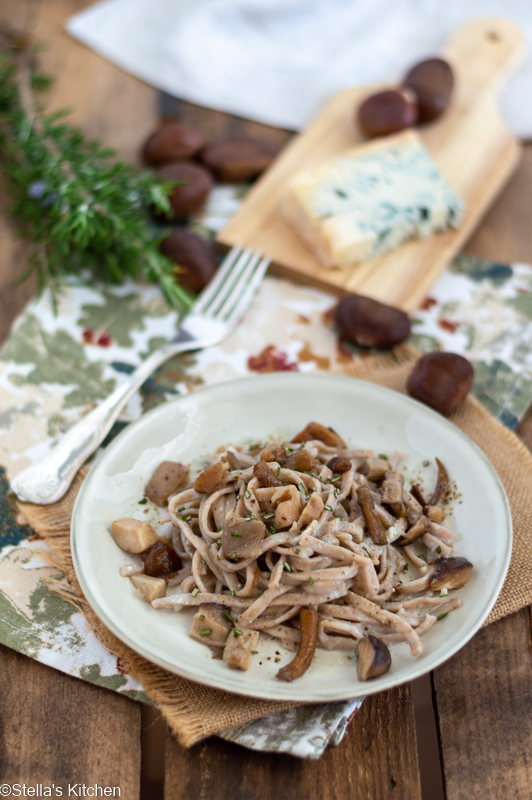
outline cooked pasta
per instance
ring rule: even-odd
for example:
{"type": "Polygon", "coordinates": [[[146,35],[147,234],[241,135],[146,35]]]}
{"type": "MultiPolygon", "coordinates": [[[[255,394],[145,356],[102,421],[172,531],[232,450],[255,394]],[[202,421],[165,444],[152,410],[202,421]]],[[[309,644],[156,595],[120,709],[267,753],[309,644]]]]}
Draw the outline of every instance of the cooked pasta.
{"type": "MultiPolygon", "coordinates": [[[[400,454],[374,456],[372,451],[348,447],[333,430],[313,422],[286,444],[276,436],[266,442],[219,448],[212,461],[192,482],[179,485],[168,500],[166,521],[172,521],[172,537],[141,552],[146,574],[125,570],[142,595],[158,608],[196,608],[190,635],[200,642],[224,648],[224,659],[229,666],[248,669],[260,636],[276,638],[287,650],[299,650],[291,669],[283,668],[277,677],[291,680],[307,669],[316,645],[327,650],[353,651],[359,642],[370,635],[387,644],[406,641],[414,658],[422,652],[421,636],[461,603],[459,596],[449,600],[448,591],[465,585],[472,565],[465,559],[451,556],[454,534],[441,524],[446,513],[434,502],[424,500],[419,487],[405,488],[400,454]],[[166,573],[147,571],[148,555],[156,547],[168,549],[176,560],[166,573]]],[[[438,461],[438,486],[433,496],[437,502],[445,498],[447,475],[438,461]]],[[[188,481],[188,469],[180,474],[188,481]]]]}

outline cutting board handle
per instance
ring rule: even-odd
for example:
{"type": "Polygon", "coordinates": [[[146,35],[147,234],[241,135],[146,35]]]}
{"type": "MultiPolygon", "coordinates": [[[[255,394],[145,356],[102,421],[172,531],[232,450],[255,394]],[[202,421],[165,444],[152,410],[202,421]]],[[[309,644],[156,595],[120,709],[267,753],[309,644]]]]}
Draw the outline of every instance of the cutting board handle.
{"type": "Polygon", "coordinates": [[[508,20],[498,18],[474,19],[458,29],[447,42],[442,54],[451,64],[458,74],[458,82],[463,88],[467,87],[467,93],[476,93],[488,90],[492,92],[496,91],[498,86],[525,54],[524,38],[519,28],[508,20]]]}

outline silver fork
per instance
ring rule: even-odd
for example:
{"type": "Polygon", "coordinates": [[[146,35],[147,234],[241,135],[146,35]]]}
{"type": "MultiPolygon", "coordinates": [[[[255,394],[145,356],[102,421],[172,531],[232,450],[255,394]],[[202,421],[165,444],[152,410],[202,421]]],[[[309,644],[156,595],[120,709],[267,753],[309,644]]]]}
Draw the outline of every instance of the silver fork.
{"type": "Polygon", "coordinates": [[[27,468],[12,480],[11,488],[21,500],[41,504],[52,504],[64,495],[80,467],[101,443],[130,397],[159,366],[172,356],[183,352],[205,348],[221,342],[236,326],[248,308],[268,267],[270,260],[248,249],[234,247],[225,258],[211,281],[203,291],[182,321],[174,339],[148,357],[110,396],[69,430],[59,443],[40,462],[27,468]]]}

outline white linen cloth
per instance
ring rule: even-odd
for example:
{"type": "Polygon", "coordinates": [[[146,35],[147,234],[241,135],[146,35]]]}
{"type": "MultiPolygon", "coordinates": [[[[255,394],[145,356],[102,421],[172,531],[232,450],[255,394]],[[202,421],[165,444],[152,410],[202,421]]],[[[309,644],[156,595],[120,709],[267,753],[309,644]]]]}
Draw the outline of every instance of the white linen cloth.
{"type": "MultiPolygon", "coordinates": [[[[414,62],[437,53],[455,28],[475,17],[505,17],[519,26],[532,50],[532,0],[103,0],[71,18],[66,27],[71,34],[128,71],[170,94],[200,104],[276,126],[297,130],[305,126],[333,93],[350,86],[377,83],[395,83],[414,62]]],[[[500,106],[509,127],[520,138],[532,138],[532,59],[528,55],[522,67],[511,77],[501,95],[500,106]]]]}

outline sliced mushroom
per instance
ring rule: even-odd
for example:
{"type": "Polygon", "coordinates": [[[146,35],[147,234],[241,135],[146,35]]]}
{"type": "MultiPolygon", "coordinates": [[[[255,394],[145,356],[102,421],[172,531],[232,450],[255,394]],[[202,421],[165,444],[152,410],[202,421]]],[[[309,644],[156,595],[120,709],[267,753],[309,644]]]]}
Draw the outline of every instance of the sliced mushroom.
{"type": "Polygon", "coordinates": [[[343,457],[333,457],[328,461],[326,465],[333,473],[342,474],[350,470],[352,466],[350,459],[343,457]]]}
{"type": "Polygon", "coordinates": [[[319,519],[324,509],[324,504],[321,496],[317,493],[313,493],[309,499],[299,519],[299,524],[302,529],[309,525],[314,520],[319,519]]]}
{"type": "Polygon", "coordinates": [[[232,626],[232,622],[226,609],[217,605],[209,604],[201,604],[194,616],[191,627],[189,631],[189,636],[199,642],[210,646],[221,647],[225,647],[229,632],[232,626]]]}
{"type": "Polygon", "coordinates": [[[260,457],[262,461],[269,462],[274,461],[279,462],[287,456],[287,452],[285,448],[279,445],[274,446],[270,447],[263,450],[260,457]]]}
{"type": "Polygon", "coordinates": [[[367,464],[367,472],[365,472],[367,478],[373,481],[382,479],[390,468],[387,460],[379,458],[372,458],[374,457],[368,459],[367,464]]]}
{"type": "Polygon", "coordinates": [[[255,464],[253,468],[253,474],[257,479],[260,487],[278,487],[283,485],[283,482],[266,462],[261,460],[255,464]]]}
{"type": "Polygon", "coordinates": [[[281,464],[284,468],[291,469],[296,471],[305,472],[315,468],[319,466],[319,462],[314,458],[311,455],[307,450],[299,450],[291,454],[282,460],[281,464]]]}
{"type": "Polygon", "coordinates": [[[315,422],[309,422],[303,430],[290,440],[295,443],[300,443],[308,441],[317,440],[321,441],[328,446],[345,448],[346,444],[336,432],[332,429],[315,422]]]}
{"type": "Polygon", "coordinates": [[[300,640],[298,650],[295,657],[291,662],[280,669],[276,675],[277,680],[291,681],[302,676],[310,666],[318,642],[319,630],[319,616],[316,608],[302,608],[299,614],[300,630],[300,640]]]}
{"type": "Polygon", "coordinates": [[[473,566],[469,560],[464,557],[451,556],[446,558],[440,558],[431,564],[430,569],[431,578],[430,576],[429,588],[434,590],[449,589],[457,589],[461,588],[467,583],[473,566]]]}
{"type": "Polygon", "coordinates": [[[373,499],[370,491],[366,483],[362,483],[357,489],[357,497],[368,531],[370,537],[374,544],[381,546],[388,544],[383,524],[376,512],[373,499]]]}
{"type": "Polygon", "coordinates": [[[139,596],[151,603],[155,599],[167,596],[166,595],[166,582],[163,578],[158,578],[146,575],[133,575],[131,579],[137,590],[139,596]]]}
{"type": "Polygon", "coordinates": [[[404,476],[397,470],[389,468],[385,474],[385,479],[382,485],[382,494],[381,496],[382,502],[387,503],[392,509],[395,515],[401,517],[405,516],[405,509],[403,501],[403,496],[404,476]]]}
{"type": "Polygon", "coordinates": [[[403,536],[398,542],[399,545],[404,546],[410,544],[427,532],[430,528],[431,524],[430,520],[426,516],[421,515],[414,524],[403,536]]]}
{"type": "Polygon", "coordinates": [[[441,500],[448,488],[448,477],[446,469],[438,458],[435,458],[438,472],[437,473],[437,479],[435,488],[433,493],[427,504],[434,506],[441,500]]]}
{"type": "Polygon", "coordinates": [[[292,484],[276,490],[272,497],[272,503],[277,503],[275,511],[275,524],[279,529],[290,527],[299,517],[301,509],[301,495],[297,488],[292,484]]]}
{"type": "Polygon", "coordinates": [[[234,452],[227,450],[226,457],[230,467],[233,470],[241,470],[244,468],[234,452]]]}
{"type": "Polygon", "coordinates": [[[262,520],[254,519],[249,520],[235,517],[225,522],[221,539],[223,552],[229,558],[257,558],[261,553],[261,548],[262,542],[266,534],[266,527],[262,520]]]}
{"type": "Polygon", "coordinates": [[[179,485],[188,477],[189,471],[188,467],[178,462],[164,461],[157,468],[145,488],[145,496],[157,505],[162,507],[166,505],[169,497],[174,493],[179,485]]]}
{"type": "Polygon", "coordinates": [[[247,629],[239,629],[237,626],[228,636],[226,645],[224,649],[223,658],[224,662],[232,669],[248,670],[251,665],[252,661],[253,652],[257,647],[259,639],[259,632],[247,629]]]}
{"type": "Polygon", "coordinates": [[[426,502],[419,486],[415,484],[412,484],[410,491],[413,496],[420,505],[424,507],[426,506],[426,502]]]}
{"type": "Polygon", "coordinates": [[[143,521],[132,518],[122,518],[115,521],[111,524],[111,533],[115,541],[120,547],[128,552],[135,553],[140,553],[146,550],[158,541],[158,536],[151,524],[147,521],[143,521]]]}
{"type": "Polygon", "coordinates": [[[224,466],[220,461],[211,465],[197,476],[193,484],[194,489],[199,492],[207,493],[211,493],[217,489],[221,488],[223,476],[225,471],[224,466]]]}
{"type": "Polygon", "coordinates": [[[170,545],[159,540],[146,551],[140,554],[144,564],[145,574],[157,578],[167,578],[177,572],[182,568],[181,558],[170,545]]]}
{"type": "Polygon", "coordinates": [[[388,672],[391,665],[391,654],[386,644],[380,639],[372,635],[367,635],[360,640],[356,648],[355,653],[357,657],[357,676],[359,681],[365,681],[379,676],[388,672]]]}
{"type": "Polygon", "coordinates": [[[425,508],[425,512],[427,516],[432,522],[440,524],[444,521],[446,515],[444,510],[437,506],[433,506],[429,505],[425,508]]]}

